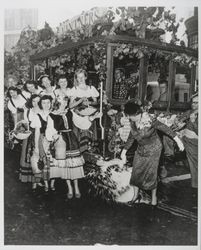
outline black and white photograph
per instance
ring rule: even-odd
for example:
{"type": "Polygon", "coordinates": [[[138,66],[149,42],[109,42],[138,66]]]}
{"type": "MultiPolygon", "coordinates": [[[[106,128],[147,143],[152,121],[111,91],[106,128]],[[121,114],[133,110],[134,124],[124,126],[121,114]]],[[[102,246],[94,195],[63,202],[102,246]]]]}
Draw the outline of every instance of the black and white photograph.
{"type": "Polygon", "coordinates": [[[200,8],[197,1],[187,2],[154,2],[126,1],[119,3],[103,1],[103,5],[94,1],[48,1],[31,3],[3,5],[3,35],[2,110],[2,143],[3,157],[2,168],[3,246],[10,246],[114,246],[173,247],[181,246],[185,249],[200,249],[199,193],[200,181],[198,168],[199,108],[199,24],[200,8]]]}

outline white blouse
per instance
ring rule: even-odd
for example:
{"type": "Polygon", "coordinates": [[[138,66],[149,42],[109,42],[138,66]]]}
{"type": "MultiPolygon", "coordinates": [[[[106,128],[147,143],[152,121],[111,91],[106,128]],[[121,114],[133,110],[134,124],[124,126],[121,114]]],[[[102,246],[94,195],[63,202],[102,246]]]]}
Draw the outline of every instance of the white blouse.
{"type": "Polygon", "coordinates": [[[8,108],[11,112],[12,114],[16,114],[17,112],[17,108],[24,108],[24,106],[26,102],[25,98],[24,98],[20,95],[18,95],[16,99],[11,98],[12,100],[12,102],[9,100],[8,104],[8,108]],[[13,102],[13,104],[11,103],[13,102]]]}
{"type": "Polygon", "coordinates": [[[81,98],[84,97],[88,97],[86,98],[92,97],[96,98],[99,97],[99,93],[95,87],[93,86],[88,86],[87,84],[87,89],[85,90],[81,89],[78,87],[74,87],[71,89],[70,89],[69,93],[70,91],[69,95],[72,97],[77,97],[81,98]]]}
{"type": "Polygon", "coordinates": [[[22,95],[27,99],[29,99],[31,97],[31,93],[30,93],[26,91],[22,91],[22,95]]]}
{"type": "Polygon", "coordinates": [[[56,89],[55,92],[56,97],[57,101],[62,102],[63,101],[65,97],[70,97],[71,89],[69,88],[67,88],[65,92],[65,93],[60,90],[61,89],[56,89]]]}
{"type": "Polygon", "coordinates": [[[39,126],[42,126],[39,124],[40,120],[39,122],[38,120],[39,118],[37,114],[37,113],[34,112],[32,108],[29,110],[28,109],[25,111],[24,118],[26,121],[30,122],[30,127],[35,128],[37,127],[37,123],[38,125],[39,123],[38,127],[39,126]]]}
{"type": "Polygon", "coordinates": [[[48,95],[52,97],[54,101],[56,99],[55,88],[56,87],[52,87],[52,92],[50,93],[48,93],[44,88],[40,94],[41,96],[46,95],[48,95]]]}
{"type": "Polygon", "coordinates": [[[69,96],[69,95],[71,91],[71,89],[69,88],[66,89],[65,94],[63,91],[62,92],[60,88],[56,89],[55,88],[55,92],[56,96],[61,96],[62,97],[69,96]]]}
{"type": "MultiPolygon", "coordinates": [[[[34,117],[34,119],[32,121],[31,127],[34,128],[41,128],[41,122],[39,117],[37,113],[34,117]]],[[[44,121],[47,121],[47,117],[48,116],[44,115],[45,114],[41,112],[39,113],[41,117],[42,117],[44,121]]]]}

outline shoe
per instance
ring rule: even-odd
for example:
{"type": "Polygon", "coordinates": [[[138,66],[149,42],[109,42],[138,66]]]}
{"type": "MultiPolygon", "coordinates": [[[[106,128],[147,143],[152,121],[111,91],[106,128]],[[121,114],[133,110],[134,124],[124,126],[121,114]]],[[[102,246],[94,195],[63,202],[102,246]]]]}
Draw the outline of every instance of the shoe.
{"type": "Polygon", "coordinates": [[[143,196],[139,195],[134,199],[133,199],[127,203],[129,206],[132,206],[136,203],[140,203],[140,202],[142,198],[142,197],[143,196]]]}
{"type": "Polygon", "coordinates": [[[67,196],[68,199],[72,199],[73,197],[73,193],[68,193],[67,196]]]}
{"type": "Polygon", "coordinates": [[[46,194],[49,190],[49,187],[45,186],[44,190],[46,194]]]}
{"type": "Polygon", "coordinates": [[[50,187],[51,191],[55,191],[56,190],[54,185],[50,187]]]}
{"type": "Polygon", "coordinates": [[[80,197],[81,199],[81,193],[75,193],[75,197],[79,199],[80,197]]]}
{"type": "Polygon", "coordinates": [[[151,200],[151,205],[154,207],[158,206],[157,205],[157,198],[156,201],[152,202],[151,200]]]}
{"type": "Polygon", "coordinates": [[[32,190],[35,190],[37,187],[37,183],[32,183],[32,190]]]}
{"type": "Polygon", "coordinates": [[[32,188],[32,194],[36,194],[36,188],[32,188]]]}
{"type": "Polygon", "coordinates": [[[167,171],[165,167],[166,166],[161,166],[160,170],[160,174],[159,174],[161,179],[165,178],[166,177],[167,177],[168,172],[167,171]]]}
{"type": "Polygon", "coordinates": [[[41,187],[45,186],[43,184],[39,182],[38,184],[37,182],[37,186],[41,187]]]}
{"type": "Polygon", "coordinates": [[[150,207],[151,205],[151,210],[154,211],[156,210],[157,206],[157,204],[153,205],[151,203],[150,207]]]}

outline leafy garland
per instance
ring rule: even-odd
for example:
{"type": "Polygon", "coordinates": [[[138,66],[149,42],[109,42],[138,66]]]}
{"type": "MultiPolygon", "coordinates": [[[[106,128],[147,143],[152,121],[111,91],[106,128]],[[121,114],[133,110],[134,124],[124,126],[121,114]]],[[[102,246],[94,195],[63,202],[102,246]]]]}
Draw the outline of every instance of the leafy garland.
{"type": "Polygon", "coordinates": [[[86,179],[90,186],[89,189],[89,193],[94,194],[92,195],[97,196],[108,202],[112,201],[115,202],[117,197],[125,192],[129,188],[129,184],[121,186],[119,186],[119,183],[114,179],[114,175],[120,175],[126,172],[128,172],[129,171],[123,168],[122,170],[118,165],[111,165],[107,167],[103,166],[99,166],[95,164],[89,164],[89,163],[85,165],[86,179]]]}
{"type": "Polygon", "coordinates": [[[170,42],[175,45],[179,40],[177,37],[177,32],[180,25],[183,21],[181,18],[177,23],[176,16],[173,12],[174,7],[166,11],[164,7],[109,7],[105,14],[97,20],[95,21],[93,25],[84,25],[80,28],[72,31],[68,31],[64,34],[62,34],[61,39],[65,40],[70,39],[75,42],[85,39],[85,38],[100,35],[111,35],[122,34],[125,32],[129,32],[136,37],[145,39],[146,38],[150,38],[150,33],[152,33],[152,39],[160,40],[159,36],[167,31],[171,33],[172,38],[170,42]],[[164,29],[160,28],[162,22],[166,25],[164,29]]]}
{"type": "Polygon", "coordinates": [[[155,55],[155,58],[157,58],[157,60],[161,58],[165,59],[167,61],[171,60],[177,63],[183,64],[188,66],[191,67],[198,64],[197,59],[193,57],[189,56],[185,54],[184,53],[180,54],[176,52],[170,52],[164,51],[157,49],[151,48],[146,46],[142,46],[129,44],[120,44],[115,48],[114,53],[114,57],[119,58],[117,59],[122,60],[125,56],[129,56],[129,58],[137,57],[139,59],[145,56],[147,56],[149,58],[153,55],[155,55]]]}
{"type": "Polygon", "coordinates": [[[93,45],[89,45],[81,47],[72,51],[67,51],[64,55],[57,57],[53,57],[49,58],[49,66],[51,67],[55,67],[56,69],[55,73],[58,75],[61,74],[69,74],[74,73],[74,71],[78,68],[82,68],[87,70],[90,60],[94,60],[93,61],[94,68],[93,69],[99,77],[100,82],[101,81],[105,81],[106,77],[106,44],[100,43],[96,43],[93,45]]]}
{"type": "Polygon", "coordinates": [[[96,164],[92,164],[94,165],[90,167],[91,166],[86,165],[85,171],[87,171],[86,179],[90,185],[92,187],[89,189],[89,193],[94,193],[95,196],[99,196],[104,199],[107,200],[112,200],[114,201],[116,197],[116,195],[114,195],[113,191],[116,190],[116,185],[114,181],[110,178],[111,176],[110,169],[109,169],[106,171],[102,171],[102,168],[96,165],[96,164]]]}
{"type": "MultiPolygon", "coordinates": [[[[166,11],[163,7],[117,7],[119,8],[110,7],[104,15],[97,20],[93,25],[87,25],[83,26],[78,30],[69,31],[61,36],[59,36],[53,32],[50,26],[46,22],[43,29],[35,31],[28,27],[22,31],[18,44],[14,47],[13,59],[9,60],[12,56],[7,54],[5,55],[6,75],[13,71],[17,78],[28,79],[30,75],[30,64],[29,59],[31,55],[38,53],[46,49],[54,47],[69,39],[74,42],[93,36],[104,35],[113,35],[120,34],[123,32],[131,32],[135,37],[146,38],[147,32],[148,30],[160,34],[160,27],[161,23],[165,24],[164,30],[172,33],[172,38],[171,43],[175,44],[178,40],[176,34],[179,26],[183,19],[176,23],[176,15],[170,10],[166,11]]],[[[79,49],[75,60],[75,55],[70,55],[70,59],[66,60],[73,63],[72,67],[68,67],[68,71],[72,73],[75,67],[85,67],[90,57],[93,57],[95,64],[95,68],[100,80],[104,80],[106,77],[106,47],[98,43],[92,48],[83,48],[79,49]]],[[[129,57],[136,56],[136,54],[139,59],[145,55],[150,55],[157,52],[157,55],[163,54],[164,57],[171,58],[177,62],[191,65],[196,64],[195,60],[184,54],[180,55],[176,53],[168,54],[158,50],[154,50],[146,47],[140,46],[132,48],[130,45],[123,45],[124,49],[116,49],[115,54],[121,59],[125,55],[129,55],[129,57]]],[[[44,71],[45,67],[45,61],[36,66],[37,71],[44,71]]],[[[56,59],[50,58],[50,62],[55,61],[58,67],[63,58],[56,59]]],[[[56,71],[59,72],[63,72],[62,67],[56,71]]],[[[67,56],[72,53],[68,52],[67,56]]],[[[158,39],[158,35],[154,38],[158,39]]]]}

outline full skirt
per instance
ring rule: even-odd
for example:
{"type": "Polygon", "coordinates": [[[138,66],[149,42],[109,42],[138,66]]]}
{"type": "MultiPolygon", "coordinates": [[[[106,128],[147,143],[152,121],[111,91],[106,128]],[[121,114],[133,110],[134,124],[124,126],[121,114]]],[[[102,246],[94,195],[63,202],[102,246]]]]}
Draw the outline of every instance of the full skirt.
{"type": "Polygon", "coordinates": [[[65,148],[66,148],[65,155],[62,157],[58,157],[58,154],[56,154],[57,147],[61,148],[59,147],[62,145],[56,145],[54,142],[53,149],[49,154],[50,164],[50,178],[61,178],[67,180],[67,179],[72,180],[83,178],[85,177],[83,167],[84,163],[84,159],[80,152],[79,148],[78,141],[73,131],[68,131],[70,132],[64,132],[59,136],[63,138],[62,139],[61,143],[64,144],[65,148]]]}

